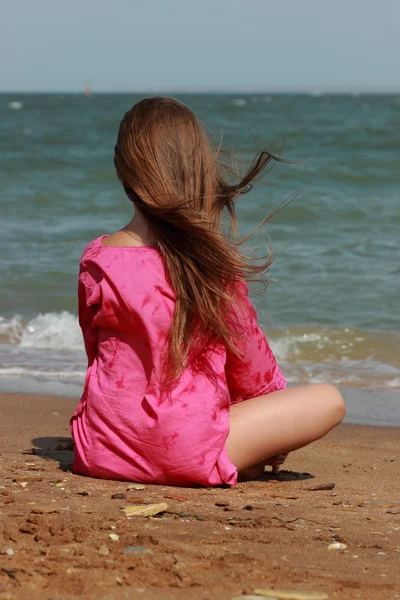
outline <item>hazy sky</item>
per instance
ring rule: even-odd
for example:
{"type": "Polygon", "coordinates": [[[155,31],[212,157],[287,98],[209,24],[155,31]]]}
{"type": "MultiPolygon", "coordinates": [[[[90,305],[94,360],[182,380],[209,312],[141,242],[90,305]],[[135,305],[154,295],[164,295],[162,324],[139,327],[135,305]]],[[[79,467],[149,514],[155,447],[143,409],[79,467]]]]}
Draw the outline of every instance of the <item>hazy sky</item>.
{"type": "Polygon", "coordinates": [[[336,89],[400,89],[400,0],[83,0],[0,0],[0,91],[81,91],[88,80],[93,91],[219,90],[336,89]]]}

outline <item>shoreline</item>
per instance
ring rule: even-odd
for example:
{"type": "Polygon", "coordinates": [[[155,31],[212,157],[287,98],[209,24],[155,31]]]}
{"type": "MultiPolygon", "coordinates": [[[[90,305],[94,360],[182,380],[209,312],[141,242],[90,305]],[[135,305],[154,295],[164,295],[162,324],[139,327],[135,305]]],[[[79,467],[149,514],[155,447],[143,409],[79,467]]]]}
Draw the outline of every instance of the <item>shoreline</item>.
{"type": "Polygon", "coordinates": [[[0,394],[0,426],[2,479],[0,485],[0,597],[9,600],[75,599],[122,600],[126,598],[201,600],[227,600],[258,589],[310,591],[343,600],[395,599],[400,583],[400,491],[396,485],[400,478],[400,428],[342,424],[321,440],[290,455],[281,474],[273,477],[268,469],[259,480],[240,483],[234,488],[183,488],[147,485],[134,489],[126,482],[91,479],[71,473],[72,455],[68,421],[76,405],[77,400],[42,396],[0,394]],[[167,511],[156,516],[127,518],[122,510],[126,505],[167,502],[167,511]],[[346,545],[338,550],[327,550],[332,543],[346,545]]]}

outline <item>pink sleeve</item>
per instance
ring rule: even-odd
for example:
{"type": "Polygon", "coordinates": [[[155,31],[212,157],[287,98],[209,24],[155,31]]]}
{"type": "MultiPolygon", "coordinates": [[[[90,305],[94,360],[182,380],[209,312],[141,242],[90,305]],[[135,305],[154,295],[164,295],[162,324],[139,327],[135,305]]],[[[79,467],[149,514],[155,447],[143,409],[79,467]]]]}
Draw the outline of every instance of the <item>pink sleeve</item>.
{"type": "Polygon", "coordinates": [[[239,287],[239,292],[241,305],[233,319],[235,330],[243,337],[234,342],[242,356],[237,356],[228,349],[225,370],[226,377],[232,404],[237,402],[286,388],[286,381],[276,363],[275,357],[264,334],[258,326],[257,314],[248,296],[248,285],[242,282],[239,287]]]}
{"type": "Polygon", "coordinates": [[[78,310],[79,322],[82,332],[89,365],[92,363],[97,353],[98,332],[97,328],[93,327],[93,319],[96,313],[94,304],[95,288],[98,287],[94,280],[85,268],[81,266],[78,283],[78,310]]]}

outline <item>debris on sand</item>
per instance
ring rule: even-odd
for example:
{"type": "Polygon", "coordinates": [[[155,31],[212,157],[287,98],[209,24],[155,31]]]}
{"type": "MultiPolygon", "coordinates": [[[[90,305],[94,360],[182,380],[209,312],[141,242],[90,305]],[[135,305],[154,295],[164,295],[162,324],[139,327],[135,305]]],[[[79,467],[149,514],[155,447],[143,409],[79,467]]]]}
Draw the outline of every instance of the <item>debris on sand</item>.
{"type": "Polygon", "coordinates": [[[330,482],[332,483],[322,484],[318,485],[307,488],[308,491],[314,491],[327,490],[331,490],[335,488],[335,484],[334,482],[330,482]]]}
{"type": "Polygon", "coordinates": [[[14,478],[13,477],[13,482],[38,482],[43,481],[43,477],[37,476],[18,476],[14,478]]]}
{"type": "Polygon", "coordinates": [[[105,556],[109,555],[109,551],[108,547],[104,544],[102,544],[98,549],[98,553],[104,556],[105,556]]]}
{"type": "Polygon", "coordinates": [[[177,495],[164,495],[164,498],[174,500],[181,502],[185,502],[189,499],[188,498],[187,496],[177,495]]]}
{"type": "Polygon", "coordinates": [[[140,555],[147,554],[153,554],[152,550],[143,546],[129,546],[131,547],[126,547],[122,550],[125,554],[129,554],[134,553],[140,556],[140,555]]]}
{"type": "Polygon", "coordinates": [[[126,489],[126,491],[137,490],[143,490],[147,487],[145,485],[141,484],[130,484],[126,489]]]}
{"type": "Polygon", "coordinates": [[[138,516],[153,516],[166,511],[168,507],[167,503],[161,503],[145,505],[130,505],[123,508],[123,511],[127,517],[138,516]]]}
{"type": "Polygon", "coordinates": [[[281,600],[328,600],[328,595],[322,592],[313,592],[291,591],[268,589],[256,589],[255,594],[260,596],[274,598],[281,600]]]}
{"type": "MultiPolygon", "coordinates": [[[[261,600],[259,595],[249,595],[245,594],[247,595],[236,596],[230,599],[233,600],[261,600]]],[[[270,600],[277,600],[272,597],[271,596],[270,600]]]]}

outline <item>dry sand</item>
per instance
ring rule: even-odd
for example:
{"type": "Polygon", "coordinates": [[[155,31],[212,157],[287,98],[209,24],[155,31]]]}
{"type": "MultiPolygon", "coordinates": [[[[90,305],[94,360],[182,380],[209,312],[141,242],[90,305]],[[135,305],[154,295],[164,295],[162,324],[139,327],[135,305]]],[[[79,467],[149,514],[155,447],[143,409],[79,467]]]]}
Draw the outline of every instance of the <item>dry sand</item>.
{"type": "Polygon", "coordinates": [[[135,599],[161,599],[226,600],[264,588],[317,592],[330,598],[371,600],[400,598],[400,429],[342,425],[323,440],[290,456],[283,472],[274,479],[268,472],[260,480],[238,484],[236,488],[200,489],[174,488],[147,485],[142,489],[128,489],[129,483],[96,480],[71,474],[72,456],[68,420],[76,405],[76,400],[20,395],[2,395],[0,399],[1,478],[0,487],[0,600],[135,599]],[[126,517],[121,509],[127,505],[166,502],[169,510],[156,517],[126,517]],[[313,486],[334,483],[334,489],[310,490],[313,486]],[[346,544],[343,550],[327,550],[331,543],[346,544]],[[124,494],[121,498],[111,499],[112,494],[124,494]],[[33,448],[31,455],[22,452],[33,448]]]}

